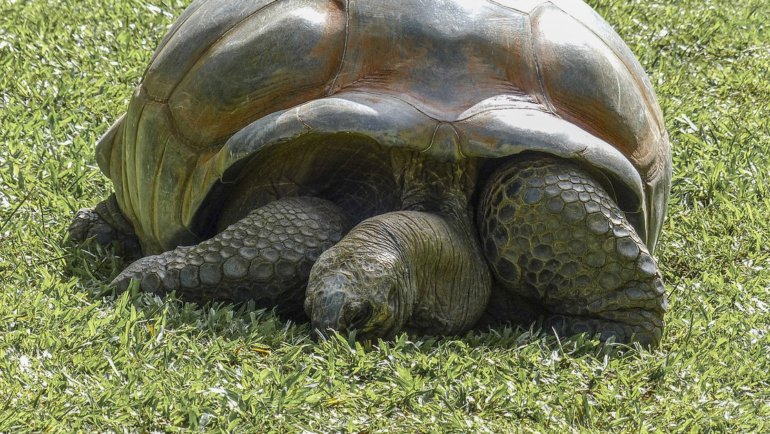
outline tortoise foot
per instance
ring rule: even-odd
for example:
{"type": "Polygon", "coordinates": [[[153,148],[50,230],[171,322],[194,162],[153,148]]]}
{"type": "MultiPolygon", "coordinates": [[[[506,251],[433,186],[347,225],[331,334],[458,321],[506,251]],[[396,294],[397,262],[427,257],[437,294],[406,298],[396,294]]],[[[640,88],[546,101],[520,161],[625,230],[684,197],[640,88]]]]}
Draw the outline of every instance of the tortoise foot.
{"type": "Polygon", "coordinates": [[[216,300],[239,302],[255,300],[260,307],[277,307],[279,312],[291,315],[301,313],[304,293],[311,267],[321,253],[335,244],[347,231],[349,224],[341,210],[330,202],[318,198],[298,197],[280,199],[255,210],[217,235],[197,245],[180,247],[162,254],[143,258],[131,264],[111,283],[119,290],[125,290],[132,280],[138,280],[143,291],[161,293],[174,291],[184,299],[197,302],[216,300]]]}
{"type": "Polygon", "coordinates": [[[665,291],[657,265],[633,227],[603,187],[589,173],[573,163],[552,158],[515,161],[503,166],[493,175],[483,196],[478,216],[482,241],[487,259],[499,284],[516,295],[542,305],[545,330],[566,335],[585,333],[626,343],[635,342],[652,346],[657,345],[661,337],[666,302],[665,291]]]}
{"type": "Polygon", "coordinates": [[[119,210],[114,195],[100,203],[94,208],[78,210],[68,229],[69,239],[73,242],[79,244],[85,244],[90,241],[102,246],[115,246],[122,255],[128,258],[137,258],[141,256],[141,248],[139,242],[132,229],[119,210]]]}

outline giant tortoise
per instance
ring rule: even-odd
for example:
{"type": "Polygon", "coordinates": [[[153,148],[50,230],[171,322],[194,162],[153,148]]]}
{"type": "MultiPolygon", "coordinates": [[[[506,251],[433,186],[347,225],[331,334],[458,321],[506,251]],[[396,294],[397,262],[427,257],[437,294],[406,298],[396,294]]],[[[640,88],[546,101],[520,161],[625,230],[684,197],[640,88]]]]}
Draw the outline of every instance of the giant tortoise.
{"type": "Polygon", "coordinates": [[[308,316],[317,330],[356,330],[362,338],[390,337],[401,331],[423,334],[458,334],[474,326],[484,314],[503,321],[539,320],[544,329],[567,335],[585,332],[605,339],[654,345],[661,339],[667,297],[653,256],[667,205],[671,176],[670,145],[656,96],[640,64],[612,28],[586,4],[576,0],[195,0],[160,43],[124,114],[97,144],[98,165],[114,184],[115,194],[92,210],[80,210],[70,229],[71,237],[140,246],[143,257],[127,267],[113,282],[119,289],[138,279],[142,290],[160,293],[173,291],[190,300],[251,300],[289,315],[308,316]]]}

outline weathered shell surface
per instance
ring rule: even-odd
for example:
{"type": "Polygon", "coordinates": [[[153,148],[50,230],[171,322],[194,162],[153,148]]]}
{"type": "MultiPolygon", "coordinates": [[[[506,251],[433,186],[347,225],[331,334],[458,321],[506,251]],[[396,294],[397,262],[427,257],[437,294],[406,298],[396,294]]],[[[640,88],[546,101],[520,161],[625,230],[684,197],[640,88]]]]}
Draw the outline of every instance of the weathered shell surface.
{"type": "Polygon", "coordinates": [[[148,253],[168,249],[194,237],[190,229],[209,192],[222,178],[237,179],[242,162],[302,136],[347,133],[370,138],[383,146],[409,148],[424,152],[428,158],[455,160],[472,157],[499,158],[533,150],[588,162],[631,196],[625,206],[642,237],[651,249],[655,246],[667,203],[671,176],[670,148],[660,109],[649,81],[635,57],[611,27],[589,7],[578,0],[336,0],[197,0],[185,11],[158,48],[124,116],[108,132],[97,147],[100,166],[113,181],[121,208],[133,223],[148,253]]]}

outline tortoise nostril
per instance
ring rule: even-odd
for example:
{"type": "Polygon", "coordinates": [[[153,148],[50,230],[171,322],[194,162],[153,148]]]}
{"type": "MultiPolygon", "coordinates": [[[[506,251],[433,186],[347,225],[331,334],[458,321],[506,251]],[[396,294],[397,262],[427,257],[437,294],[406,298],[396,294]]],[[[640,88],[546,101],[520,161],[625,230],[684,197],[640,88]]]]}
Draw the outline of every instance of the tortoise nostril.
{"type": "Polygon", "coordinates": [[[349,303],[345,308],[345,313],[344,318],[347,325],[346,329],[359,329],[366,325],[371,318],[373,313],[373,309],[371,303],[367,301],[355,301],[349,303]]]}
{"type": "Polygon", "coordinates": [[[337,329],[339,326],[339,318],[343,308],[347,303],[347,295],[341,291],[319,291],[313,299],[310,311],[311,321],[314,328],[323,332],[329,329],[337,329]]]}

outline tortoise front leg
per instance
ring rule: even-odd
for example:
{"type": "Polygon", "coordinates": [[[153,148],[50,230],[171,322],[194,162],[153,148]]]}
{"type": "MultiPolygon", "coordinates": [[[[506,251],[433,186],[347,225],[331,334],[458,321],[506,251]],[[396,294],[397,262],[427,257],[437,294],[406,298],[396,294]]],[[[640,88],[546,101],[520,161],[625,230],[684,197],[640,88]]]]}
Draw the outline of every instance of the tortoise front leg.
{"type": "Polygon", "coordinates": [[[111,284],[124,291],[132,280],[138,280],[143,291],[158,293],[176,291],[183,299],[199,302],[218,300],[238,302],[255,300],[260,307],[277,307],[279,312],[291,315],[301,313],[305,289],[311,267],[321,253],[335,244],[347,231],[349,224],[345,215],[337,206],[323,199],[304,197],[279,199],[255,210],[217,235],[197,245],[180,247],[162,254],[143,258],[131,264],[111,284]]]}
{"type": "Polygon", "coordinates": [[[598,182],[587,172],[572,163],[552,158],[508,162],[492,176],[482,196],[478,218],[485,254],[496,278],[507,290],[543,306],[545,317],[544,327],[559,334],[571,335],[585,332],[605,340],[612,338],[622,342],[636,341],[644,345],[657,345],[661,337],[666,301],[665,292],[656,263],[626,217],[598,182]]]}

